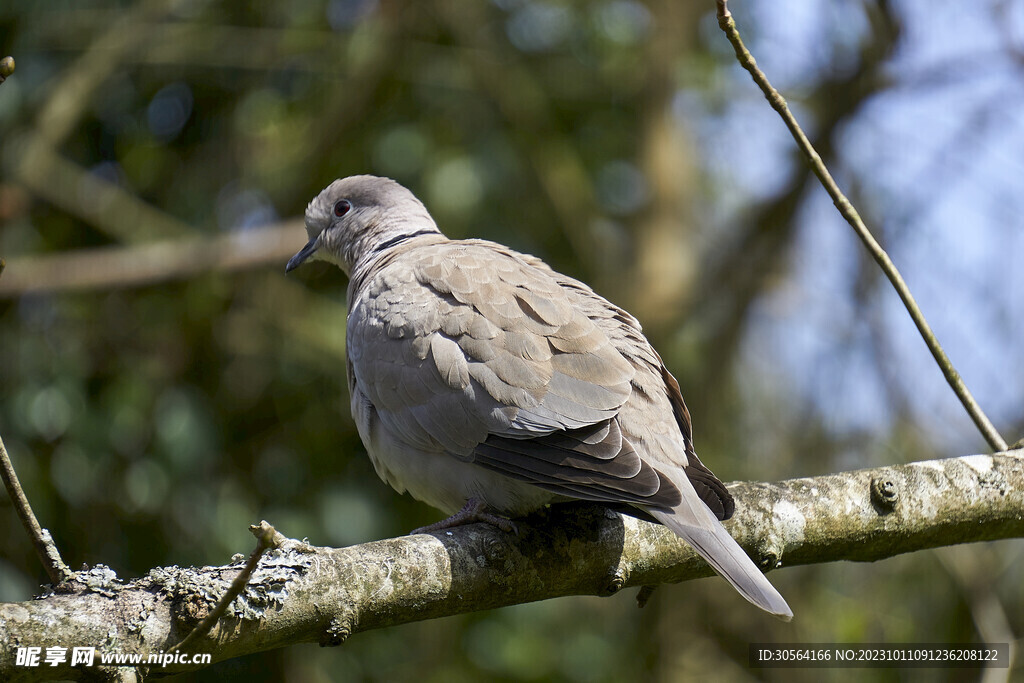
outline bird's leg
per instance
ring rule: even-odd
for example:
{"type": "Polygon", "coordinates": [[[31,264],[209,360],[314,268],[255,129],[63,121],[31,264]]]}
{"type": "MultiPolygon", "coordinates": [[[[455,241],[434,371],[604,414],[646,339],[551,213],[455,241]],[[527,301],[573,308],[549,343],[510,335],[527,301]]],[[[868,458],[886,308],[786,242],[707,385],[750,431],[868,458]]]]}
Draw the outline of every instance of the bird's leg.
{"type": "Polygon", "coordinates": [[[432,524],[413,530],[410,535],[429,533],[472,523],[484,523],[492,525],[505,532],[518,535],[518,526],[506,517],[486,512],[486,503],[476,498],[469,498],[463,508],[448,518],[432,524]]]}

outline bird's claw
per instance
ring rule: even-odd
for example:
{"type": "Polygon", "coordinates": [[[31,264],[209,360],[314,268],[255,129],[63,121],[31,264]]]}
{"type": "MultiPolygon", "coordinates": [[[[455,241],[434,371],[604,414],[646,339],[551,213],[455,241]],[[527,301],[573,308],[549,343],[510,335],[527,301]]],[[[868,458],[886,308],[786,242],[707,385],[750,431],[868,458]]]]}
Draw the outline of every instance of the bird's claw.
{"type": "Polygon", "coordinates": [[[412,530],[409,535],[422,534],[427,534],[472,523],[486,523],[508,533],[519,535],[519,530],[517,525],[509,519],[486,511],[486,503],[475,498],[470,498],[461,510],[441,521],[412,530]]]}

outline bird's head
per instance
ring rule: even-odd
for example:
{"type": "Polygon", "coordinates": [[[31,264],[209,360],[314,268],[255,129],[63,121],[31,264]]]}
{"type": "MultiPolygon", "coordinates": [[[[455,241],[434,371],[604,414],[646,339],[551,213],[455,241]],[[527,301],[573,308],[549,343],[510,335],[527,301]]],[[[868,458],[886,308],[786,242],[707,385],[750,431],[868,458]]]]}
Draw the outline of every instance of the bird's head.
{"type": "Polygon", "coordinates": [[[309,203],[305,213],[305,224],[309,240],[307,244],[289,260],[285,272],[289,272],[308,260],[323,260],[333,263],[350,275],[360,261],[378,251],[408,238],[424,234],[440,234],[439,230],[423,204],[407,189],[391,179],[367,175],[357,175],[334,181],[309,203]]]}

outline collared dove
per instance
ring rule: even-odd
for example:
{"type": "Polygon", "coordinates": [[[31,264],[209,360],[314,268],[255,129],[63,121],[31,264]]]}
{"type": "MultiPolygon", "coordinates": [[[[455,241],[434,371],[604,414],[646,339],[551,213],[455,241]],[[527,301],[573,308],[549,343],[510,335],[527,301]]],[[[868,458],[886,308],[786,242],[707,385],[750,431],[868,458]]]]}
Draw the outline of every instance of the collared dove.
{"type": "Polygon", "coordinates": [[[586,284],[556,272],[539,259],[484,240],[450,240],[442,234],[422,203],[407,189],[391,179],[362,175],[334,181],[309,204],[304,218],[310,241],[287,263],[286,272],[313,258],[332,262],[348,274],[347,372],[353,418],[378,475],[393,487],[450,514],[454,523],[482,519],[508,527],[506,516],[520,516],[553,502],[577,499],[637,508],[681,536],[751,603],[785,620],[792,618],[790,607],[719,522],[732,515],[735,503],[724,485],[698,459],[692,443],[690,418],[678,385],[632,315],[593,292],[586,284]]]}

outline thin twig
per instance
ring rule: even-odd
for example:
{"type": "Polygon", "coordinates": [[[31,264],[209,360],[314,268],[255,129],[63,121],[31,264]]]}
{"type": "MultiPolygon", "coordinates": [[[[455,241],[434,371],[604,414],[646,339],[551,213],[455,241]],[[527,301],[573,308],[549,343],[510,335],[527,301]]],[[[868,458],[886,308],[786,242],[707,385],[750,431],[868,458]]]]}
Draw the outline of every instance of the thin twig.
{"type": "Polygon", "coordinates": [[[71,572],[62,559],[49,532],[45,529],[41,528],[23,491],[2,439],[0,437],[0,476],[26,531],[33,543],[52,584],[57,587],[71,576],[71,572]]]}
{"type": "Polygon", "coordinates": [[[734,48],[738,61],[751,75],[772,107],[781,117],[840,213],[853,228],[870,253],[893,285],[948,382],[989,445],[996,451],[1006,451],[1007,445],[975,400],[939,343],[895,265],[864,224],[858,213],[840,189],[790,111],[784,98],[770,83],[742,41],[727,5],[727,0],[716,0],[719,25],[734,48]]]}
{"type": "Polygon", "coordinates": [[[277,547],[282,536],[267,521],[263,521],[258,525],[250,526],[250,530],[258,539],[256,547],[250,556],[245,566],[235,579],[212,611],[180,642],[167,650],[167,653],[174,653],[184,648],[190,643],[206,634],[224,614],[229,606],[244,589],[264,552],[270,548],[277,547]]]}
{"type": "MultiPolygon", "coordinates": [[[[35,547],[46,572],[55,587],[71,577],[71,571],[63,561],[50,533],[39,525],[20,483],[2,439],[0,437],[0,475],[10,498],[25,529],[35,547]]],[[[0,74],[13,72],[13,59],[8,57],[0,61],[0,74]]],[[[0,276],[7,265],[0,257],[0,276]]]]}

